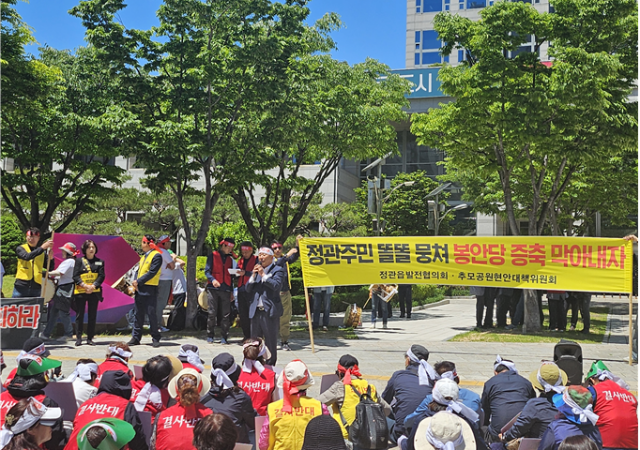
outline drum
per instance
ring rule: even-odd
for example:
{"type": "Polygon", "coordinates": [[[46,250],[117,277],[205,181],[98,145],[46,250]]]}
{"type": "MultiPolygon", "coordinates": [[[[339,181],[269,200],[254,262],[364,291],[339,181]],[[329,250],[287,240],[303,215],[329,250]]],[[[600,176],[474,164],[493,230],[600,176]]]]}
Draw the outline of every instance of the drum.
{"type": "Polygon", "coordinates": [[[205,289],[199,294],[198,299],[198,303],[200,306],[204,311],[208,311],[208,303],[207,290],[205,289]]]}
{"type": "Polygon", "coordinates": [[[135,289],[126,275],[117,280],[111,287],[122,292],[129,296],[134,297],[135,295],[135,289]]]}
{"type": "Polygon", "coordinates": [[[362,308],[358,307],[355,303],[353,304],[349,304],[345,312],[344,319],[343,323],[345,327],[350,327],[354,328],[358,327],[361,323],[362,308]]]}
{"type": "Polygon", "coordinates": [[[47,304],[53,297],[55,295],[56,287],[55,283],[51,280],[46,278],[44,290],[44,296],[43,294],[45,304],[47,304]]]}

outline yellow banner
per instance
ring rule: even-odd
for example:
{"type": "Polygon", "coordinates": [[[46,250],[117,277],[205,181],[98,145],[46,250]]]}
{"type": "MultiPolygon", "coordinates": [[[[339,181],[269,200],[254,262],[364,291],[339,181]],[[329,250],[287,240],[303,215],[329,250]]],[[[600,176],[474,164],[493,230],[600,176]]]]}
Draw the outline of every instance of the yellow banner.
{"type": "Polygon", "coordinates": [[[487,286],[512,288],[617,293],[630,293],[632,285],[632,242],[620,239],[568,237],[477,237],[372,237],[350,238],[305,238],[300,241],[301,262],[304,281],[306,287],[349,285],[384,284],[425,284],[487,286]]]}

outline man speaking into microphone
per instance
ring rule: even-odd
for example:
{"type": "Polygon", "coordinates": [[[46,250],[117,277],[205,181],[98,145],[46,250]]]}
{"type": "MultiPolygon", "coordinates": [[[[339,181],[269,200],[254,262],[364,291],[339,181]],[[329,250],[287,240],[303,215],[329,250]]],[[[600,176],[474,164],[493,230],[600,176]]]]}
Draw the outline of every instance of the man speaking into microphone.
{"type": "Polygon", "coordinates": [[[253,296],[249,308],[249,317],[251,321],[251,335],[263,338],[266,345],[272,356],[265,362],[270,365],[275,365],[277,360],[277,339],[279,327],[279,320],[283,313],[283,308],[280,297],[280,293],[284,279],[284,269],[274,264],[274,255],[273,250],[267,247],[260,247],[258,255],[259,262],[255,265],[253,272],[246,285],[246,291],[253,296]]]}

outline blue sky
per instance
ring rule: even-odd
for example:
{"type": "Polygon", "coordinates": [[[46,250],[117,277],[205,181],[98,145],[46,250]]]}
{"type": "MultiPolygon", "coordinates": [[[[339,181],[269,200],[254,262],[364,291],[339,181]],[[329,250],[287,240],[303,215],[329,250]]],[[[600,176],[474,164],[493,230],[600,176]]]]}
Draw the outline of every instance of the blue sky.
{"type": "MultiPolygon", "coordinates": [[[[313,21],[330,11],[338,13],[345,27],[332,35],[338,46],[338,50],[333,53],[334,58],[347,61],[352,64],[364,61],[366,57],[374,58],[388,65],[393,69],[405,68],[406,0],[312,0],[308,5],[311,11],[309,20],[313,21]]],[[[35,31],[34,35],[40,45],[45,45],[58,49],[71,49],[84,45],[84,30],[79,19],[69,15],[67,11],[80,2],[76,0],[30,0],[29,3],[18,2],[17,9],[23,18],[35,31]]],[[[147,29],[157,24],[156,11],[162,0],[127,0],[129,6],[119,15],[125,26],[132,28],[147,29]]],[[[31,46],[26,50],[37,54],[37,46],[31,46]]]]}

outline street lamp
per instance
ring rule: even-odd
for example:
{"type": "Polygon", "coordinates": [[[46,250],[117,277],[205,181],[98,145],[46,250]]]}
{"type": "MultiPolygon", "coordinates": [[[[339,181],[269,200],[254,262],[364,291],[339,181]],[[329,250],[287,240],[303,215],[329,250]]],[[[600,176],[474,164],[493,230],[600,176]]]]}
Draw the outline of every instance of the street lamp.
{"type": "Polygon", "coordinates": [[[389,193],[383,200],[383,202],[386,202],[390,198],[392,193],[398,189],[402,187],[407,187],[411,186],[415,184],[415,181],[408,181],[400,184],[393,188],[389,193]]]}
{"type": "MultiPolygon", "coordinates": [[[[449,213],[453,211],[456,211],[468,208],[470,206],[467,204],[459,204],[457,205],[452,207],[445,211],[439,219],[436,218],[434,221],[435,226],[434,229],[434,236],[438,235],[439,228],[442,222],[449,213]]],[[[438,207],[437,203],[436,202],[434,210],[437,211],[438,207]]],[[[431,204],[431,200],[429,203],[431,204]]]]}

